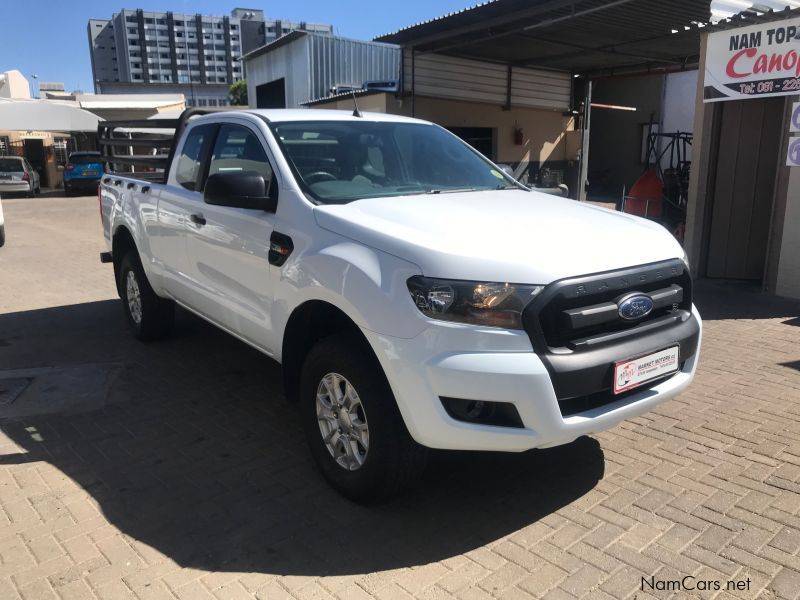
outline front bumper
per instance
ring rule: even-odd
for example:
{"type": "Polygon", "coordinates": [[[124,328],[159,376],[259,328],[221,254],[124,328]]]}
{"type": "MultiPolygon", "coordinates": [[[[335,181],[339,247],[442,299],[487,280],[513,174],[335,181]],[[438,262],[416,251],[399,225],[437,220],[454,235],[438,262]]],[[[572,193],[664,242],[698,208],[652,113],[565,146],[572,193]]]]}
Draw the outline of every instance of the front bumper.
{"type": "MultiPolygon", "coordinates": [[[[686,355],[682,353],[680,370],[675,374],[597,407],[563,416],[550,369],[533,350],[527,333],[444,323],[436,323],[414,339],[399,339],[364,330],[382,364],[409,432],[416,441],[431,448],[494,451],[521,451],[567,444],[581,436],[609,429],[622,421],[642,414],[683,391],[691,383],[696,369],[702,332],[701,320],[696,308],[692,307],[690,325],[693,331],[686,340],[681,341],[681,332],[676,332],[675,342],[692,349],[686,355]],[[514,404],[524,426],[520,428],[478,424],[457,420],[448,414],[441,401],[443,397],[514,404]]],[[[663,338],[656,342],[643,340],[635,353],[642,355],[663,349],[648,344],[663,344],[663,338]]],[[[623,360],[630,357],[619,355],[615,360],[623,360]]]]}
{"type": "Polygon", "coordinates": [[[29,192],[31,188],[30,187],[30,183],[23,181],[16,182],[0,181],[0,193],[8,193],[29,192]]]}

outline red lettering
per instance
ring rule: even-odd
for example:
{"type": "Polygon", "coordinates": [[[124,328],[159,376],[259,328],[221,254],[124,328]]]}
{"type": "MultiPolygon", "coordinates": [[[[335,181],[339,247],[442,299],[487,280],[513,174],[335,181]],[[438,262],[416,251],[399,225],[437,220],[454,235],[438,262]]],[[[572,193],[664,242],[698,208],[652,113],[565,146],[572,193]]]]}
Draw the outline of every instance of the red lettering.
{"type": "Polygon", "coordinates": [[[726,68],[726,74],[731,78],[744,78],[752,73],[738,73],[735,68],[738,61],[742,56],[746,56],[749,58],[753,58],[757,53],[757,48],[746,48],[736,53],[730,60],[726,68]]]}
{"type": "Polygon", "coordinates": [[[783,63],[784,70],[788,71],[798,66],[798,53],[794,50],[790,50],[784,58],[783,63]]]}
{"type": "Polygon", "coordinates": [[[773,54],[770,59],[769,66],[769,72],[773,72],[781,70],[783,57],[779,54],[773,54]]]}
{"type": "Polygon", "coordinates": [[[759,55],[755,62],[755,65],[753,71],[755,73],[763,73],[767,71],[768,65],[768,60],[766,55],[762,54],[763,55],[759,55]]]}

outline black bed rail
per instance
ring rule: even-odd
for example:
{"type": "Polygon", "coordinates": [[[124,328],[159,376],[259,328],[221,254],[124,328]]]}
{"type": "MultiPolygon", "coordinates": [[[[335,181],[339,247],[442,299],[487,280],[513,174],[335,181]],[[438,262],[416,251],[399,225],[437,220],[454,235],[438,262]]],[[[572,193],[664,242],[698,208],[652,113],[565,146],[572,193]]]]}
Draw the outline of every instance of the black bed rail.
{"type": "Polygon", "coordinates": [[[229,110],[233,108],[191,108],[184,110],[178,119],[162,119],[103,121],[98,124],[98,143],[106,174],[132,176],[154,182],[165,182],[170,165],[175,152],[175,146],[190,117],[229,110]],[[168,134],[165,130],[171,130],[168,134]]]}

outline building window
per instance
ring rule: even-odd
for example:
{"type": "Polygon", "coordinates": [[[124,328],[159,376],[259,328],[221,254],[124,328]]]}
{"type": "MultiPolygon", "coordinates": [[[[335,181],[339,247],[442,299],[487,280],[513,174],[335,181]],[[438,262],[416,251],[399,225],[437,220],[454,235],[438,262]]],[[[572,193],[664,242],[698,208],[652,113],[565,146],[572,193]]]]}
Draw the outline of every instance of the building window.
{"type": "Polygon", "coordinates": [[[209,99],[208,101],[208,105],[211,106],[217,106],[217,100],[215,99],[209,99]]]}
{"type": "Polygon", "coordinates": [[[207,106],[207,101],[208,100],[200,98],[202,99],[198,99],[198,106],[204,107],[207,106]]]}
{"type": "Polygon", "coordinates": [[[145,18],[144,20],[145,24],[150,24],[150,25],[154,24],[154,19],[152,18],[145,18]]]}
{"type": "Polygon", "coordinates": [[[136,23],[137,21],[137,19],[135,15],[127,15],[126,18],[126,22],[131,23],[136,23]]]}
{"type": "Polygon", "coordinates": [[[166,19],[157,19],[156,23],[159,25],[167,25],[166,19]]]}

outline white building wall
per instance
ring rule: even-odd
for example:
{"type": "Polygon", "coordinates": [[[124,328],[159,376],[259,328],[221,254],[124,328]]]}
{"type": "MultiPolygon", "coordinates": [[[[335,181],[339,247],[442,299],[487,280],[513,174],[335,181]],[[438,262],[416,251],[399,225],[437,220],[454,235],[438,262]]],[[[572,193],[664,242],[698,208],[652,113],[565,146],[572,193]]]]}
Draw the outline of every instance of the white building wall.
{"type": "MultiPolygon", "coordinates": [[[[698,70],[667,74],[665,81],[664,98],[662,112],[662,132],[666,133],[685,132],[692,132],[694,127],[695,107],[694,98],[698,83],[698,70]]],[[[662,168],[669,168],[669,156],[662,158],[662,168]]],[[[691,160],[692,154],[690,146],[687,153],[687,160],[691,160]]]]}
{"type": "Polygon", "coordinates": [[[311,83],[310,78],[310,67],[309,36],[303,36],[297,40],[247,61],[246,66],[246,76],[248,91],[248,103],[250,107],[256,107],[256,90],[257,86],[283,78],[285,79],[286,104],[287,108],[295,108],[310,98],[311,83]]]}
{"type": "Polygon", "coordinates": [[[16,69],[0,73],[0,97],[7,98],[24,99],[31,98],[30,88],[28,80],[16,69]]]}

